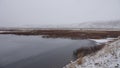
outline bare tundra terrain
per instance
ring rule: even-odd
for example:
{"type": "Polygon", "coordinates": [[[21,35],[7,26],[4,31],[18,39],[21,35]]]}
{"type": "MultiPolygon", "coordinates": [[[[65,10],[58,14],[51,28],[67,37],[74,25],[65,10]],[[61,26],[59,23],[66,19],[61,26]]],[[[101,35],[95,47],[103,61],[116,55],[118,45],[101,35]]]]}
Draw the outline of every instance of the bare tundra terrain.
{"type": "Polygon", "coordinates": [[[51,37],[58,38],[61,37],[59,38],[64,38],[79,39],[90,39],[88,38],[96,39],[107,38],[108,37],[115,38],[119,36],[120,34],[120,33],[119,29],[114,30],[116,29],[0,29],[1,33],[0,31],[0,34],[8,34],[23,35],[42,35],[45,39],[45,37],[50,38],[51,37]]]}

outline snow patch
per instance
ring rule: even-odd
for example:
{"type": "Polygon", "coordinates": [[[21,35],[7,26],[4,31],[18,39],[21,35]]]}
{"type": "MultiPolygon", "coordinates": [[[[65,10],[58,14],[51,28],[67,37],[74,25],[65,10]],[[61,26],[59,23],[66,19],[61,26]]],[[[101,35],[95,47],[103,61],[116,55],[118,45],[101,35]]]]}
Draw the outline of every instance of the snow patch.
{"type": "Polygon", "coordinates": [[[0,33],[9,32],[11,31],[0,31],[0,33]]]}
{"type": "Polygon", "coordinates": [[[93,41],[94,41],[98,44],[104,44],[114,40],[116,38],[108,38],[104,39],[89,39],[93,41]]]}

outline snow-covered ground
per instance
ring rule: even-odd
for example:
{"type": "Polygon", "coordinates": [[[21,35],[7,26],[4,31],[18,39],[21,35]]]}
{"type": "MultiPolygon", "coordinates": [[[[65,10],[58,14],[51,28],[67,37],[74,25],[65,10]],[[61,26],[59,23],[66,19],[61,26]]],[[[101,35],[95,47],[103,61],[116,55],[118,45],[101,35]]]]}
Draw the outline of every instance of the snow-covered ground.
{"type": "Polygon", "coordinates": [[[89,39],[93,41],[94,41],[98,44],[107,44],[109,42],[114,40],[116,38],[107,38],[105,39],[89,39]]]}
{"type": "Polygon", "coordinates": [[[72,62],[65,67],[66,68],[120,68],[120,39],[118,39],[118,40],[108,44],[106,44],[106,46],[101,50],[94,55],[85,56],[83,59],[83,63],[81,65],[77,65],[77,61],[73,62],[72,62]]]}
{"type": "Polygon", "coordinates": [[[0,33],[7,32],[11,32],[9,31],[0,31],[0,33]]]}

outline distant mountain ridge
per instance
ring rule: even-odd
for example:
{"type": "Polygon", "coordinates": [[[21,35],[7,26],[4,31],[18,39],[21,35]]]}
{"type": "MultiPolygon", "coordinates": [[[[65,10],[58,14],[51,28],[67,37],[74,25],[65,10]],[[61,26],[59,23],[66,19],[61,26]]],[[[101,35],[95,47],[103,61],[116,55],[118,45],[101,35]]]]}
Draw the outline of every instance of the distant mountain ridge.
{"type": "Polygon", "coordinates": [[[69,25],[65,25],[62,27],[73,28],[120,28],[120,21],[111,21],[107,22],[85,22],[87,23],[83,22],[85,23],[73,24],[69,25]]]}
{"type": "MultiPolygon", "coordinates": [[[[22,28],[120,28],[120,20],[118,21],[106,21],[92,22],[83,22],[79,23],[67,24],[69,23],[57,25],[56,24],[50,25],[52,24],[41,25],[39,24],[35,25],[37,24],[29,25],[19,26],[15,28],[21,27],[20,28],[24,27],[22,28]]],[[[14,27],[14,26],[13,25],[13,27],[14,27]]]]}

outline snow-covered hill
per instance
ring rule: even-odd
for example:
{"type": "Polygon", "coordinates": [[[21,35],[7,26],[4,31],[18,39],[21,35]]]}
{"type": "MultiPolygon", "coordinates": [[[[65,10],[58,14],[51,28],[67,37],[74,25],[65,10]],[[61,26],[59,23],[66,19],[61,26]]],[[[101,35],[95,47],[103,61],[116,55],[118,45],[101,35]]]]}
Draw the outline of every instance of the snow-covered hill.
{"type": "Polygon", "coordinates": [[[120,21],[100,21],[102,22],[98,21],[100,22],[85,22],[79,23],[67,24],[69,23],[65,24],[57,24],[59,25],[54,24],[50,25],[52,24],[42,25],[38,25],[40,24],[36,25],[28,25],[24,27],[40,28],[120,28],[120,21]]]}
{"type": "Polygon", "coordinates": [[[62,27],[73,28],[120,28],[120,21],[110,21],[108,22],[87,22],[76,24],[67,25],[63,25],[62,27]]]}
{"type": "MultiPolygon", "coordinates": [[[[118,21],[106,21],[92,22],[86,22],[74,23],[70,24],[72,23],[68,24],[70,23],[65,24],[67,23],[63,24],[58,23],[60,24],[31,24],[19,26],[20,25],[16,26],[12,26],[18,28],[71,28],[69,29],[76,28],[120,28],[120,20],[118,21]]],[[[2,27],[1,25],[0,27],[2,27]]]]}

